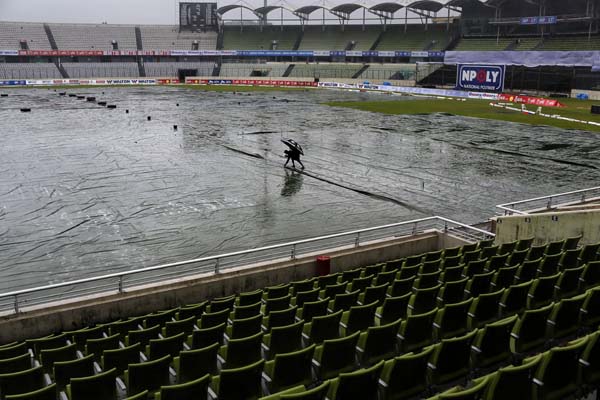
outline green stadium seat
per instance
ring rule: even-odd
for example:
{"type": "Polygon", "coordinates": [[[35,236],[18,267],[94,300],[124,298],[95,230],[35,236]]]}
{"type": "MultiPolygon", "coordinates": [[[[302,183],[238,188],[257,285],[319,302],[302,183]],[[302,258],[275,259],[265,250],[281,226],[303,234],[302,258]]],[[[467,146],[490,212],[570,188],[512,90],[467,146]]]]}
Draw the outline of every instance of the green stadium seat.
{"type": "Polygon", "coordinates": [[[319,296],[321,299],[328,298],[334,298],[337,294],[341,294],[346,292],[346,288],[348,284],[347,282],[341,282],[343,283],[338,283],[330,285],[328,285],[323,289],[319,291],[319,296]]]}
{"type": "Polygon", "coordinates": [[[421,253],[417,255],[413,255],[405,258],[404,265],[403,263],[402,269],[406,268],[407,267],[412,267],[417,266],[422,263],[421,262],[423,257],[421,253]]]}
{"type": "Polygon", "coordinates": [[[363,276],[371,276],[371,275],[375,276],[382,272],[384,272],[383,271],[385,267],[385,263],[378,263],[376,264],[372,264],[364,267],[362,272],[363,276]]]}
{"type": "Polygon", "coordinates": [[[456,267],[460,265],[462,256],[458,254],[454,256],[445,256],[442,262],[441,266],[443,270],[447,270],[449,268],[456,267]]]}
{"type": "Polygon", "coordinates": [[[263,376],[271,393],[277,392],[299,385],[308,385],[313,381],[312,370],[312,359],[317,345],[313,344],[305,348],[291,352],[277,354],[274,359],[265,363],[263,376]]]}
{"type": "Polygon", "coordinates": [[[369,276],[368,276],[356,278],[353,279],[348,287],[347,286],[347,291],[350,292],[358,290],[362,292],[373,283],[374,277],[373,275],[369,276]]]}
{"type": "Polygon", "coordinates": [[[465,266],[461,263],[460,265],[444,268],[440,277],[440,281],[446,283],[458,281],[464,278],[469,279],[463,276],[465,266]]]}
{"type": "Polygon", "coordinates": [[[118,375],[121,375],[127,368],[129,364],[138,363],[140,362],[140,354],[142,347],[140,343],[135,344],[122,348],[111,350],[105,350],[101,358],[101,363],[103,370],[116,369],[118,375]]]}
{"type": "Polygon", "coordinates": [[[67,332],[64,332],[71,336],[71,342],[77,344],[79,350],[83,350],[88,339],[98,339],[104,337],[104,326],[97,326],[93,328],[86,328],[79,330],[67,332]]]}
{"type": "Polygon", "coordinates": [[[151,339],[146,347],[146,354],[150,360],[158,359],[164,357],[165,355],[169,355],[173,357],[177,356],[182,349],[183,351],[183,345],[187,338],[186,334],[182,332],[176,335],[163,338],[155,339],[151,339]]]}
{"type": "Polygon", "coordinates": [[[496,271],[500,269],[505,267],[509,255],[508,251],[507,253],[500,253],[496,255],[490,257],[487,262],[485,268],[488,271],[496,271]]]}
{"type": "Polygon", "coordinates": [[[440,282],[441,270],[437,270],[430,273],[419,273],[417,277],[414,282],[413,287],[415,289],[426,289],[431,288],[437,286],[440,282]]]}
{"type": "Polygon", "coordinates": [[[470,297],[478,297],[482,294],[490,293],[492,279],[493,279],[496,271],[490,271],[490,272],[478,274],[474,274],[469,280],[466,285],[465,290],[465,296],[470,297]]]}
{"type": "Polygon", "coordinates": [[[333,285],[338,283],[338,279],[341,277],[341,273],[333,273],[326,275],[317,277],[317,287],[323,290],[324,289],[329,285],[333,285]]]}
{"type": "Polygon", "coordinates": [[[556,241],[552,241],[548,243],[547,244],[544,253],[546,255],[555,255],[561,253],[565,244],[565,240],[560,240],[556,241]]]}
{"type": "Polygon", "coordinates": [[[419,271],[420,274],[428,274],[436,272],[440,270],[441,260],[442,259],[438,259],[432,261],[422,262],[419,271]]]}
{"type": "Polygon", "coordinates": [[[497,255],[498,253],[499,246],[497,245],[492,245],[494,246],[490,246],[482,248],[478,258],[481,260],[488,260],[493,256],[497,255]]]}
{"type": "Polygon", "coordinates": [[[427,365],[434,348],[432,345],[421,350],[417,353],[408,353],[394,358],[385,362],[381,375],[380,384],[383,388],[384,398],[396,400],[414,398],[425,393],[429,386],[429,382],[427,378],[427,365]]]}
{"type": "Polygon", "coordinates": [[[8,395],[24,394],[35,390],[42,389],[45,385],[46,381],[44,375],[44,371],[41,365],[27,370],[3,374],[0,374],[0,394],[4,397],[8,395]]]}
{"type": "Polygon", "coordinates": [[[489,400],[504,400],[527,399],[532,399],[532,388],[534,375],[542,358],[541,354],[527,359],[525,359],[521,365],[515,366],[509,366],[501,368],[495,373],[490,376],[490,381],[484,399],[489,400]]]}
{"type": "Polygon", "coordinates": [[[433,310],[420,314],[415,314],[411,315],[405,320],[401,322],[399,333],[400,343],[400,350],[404,353],[412,351],[428,345],[433,342],[433,333],[432,324],[439,309],[435,308],[433,310]]]}
{"type": "Polygon", "coordinates": [[[403,295],[394,297],[387,297],[384,301],[382,306],[378,307],[375,313],[376,320],[374,321],[379,325],[383,325],[395,321],[399,319],[403,319],[407,317],[407,311],[408,303],[412,293],[407,293],[403,295]]]}
{"type": "Polygon", "coordinates": [[[458,303],[449,303],[439,309],[433,322],[434,338],[437,340],[463,335],[467,330],[467,322],[468,312],[473,301],[473,299],[471,298],[458,303]]]}
{"type": "Polygon", "coordinates": [[[444,259],[451,258],[449,257],[454,257],[460,255],[462,247],[458,246],[454,247],[448,248],[443,249],[442,255],[444,259]]]}
{"type": "Polygon", "coordinates": [[[463,301],[466,287],[469,280],[467,277],[458,280],[445,282],[441,288],[439,294],[437,298],[437,305],[442,306],[445,304],[457,303],[463,301]]]}
{"type": "Polygon", "coordinates": [[[109,331],[109,336],[112,336],[116,334],[121,334],[122,337],[125,337],[129,331],[137,330],[142,329],[144,317],[136,317],[122,321],[116,321],[106,325],[109,331]]]}
{"type": "Polygon", "coordinates": [[[206,347],[214,343],[223,344],[224,339],[224,335],[226,327],[226,323],[222,323],[208,328],[193,330],[192,335],[188,336],[188,345],[194,349],[198,349],[206,347]]]}
{"type": "Polygon", "coordinates": [[[402,296],[410,292],[411,294],[415,276],[407,278],[401,279],[396,279],[392,282],[390,287],[388,289],[388,296],[395,297],[402,296]]]}
{"type": "Polygon", "coordinates": [[[317,386],[316,386],[311,389],[306,389],[306,387],[302,385],[297,386],[277,393],[260,398],[259,400],[283,400],[287,399],[304,400],[326,400],[327,398],[328,389],[330,384],[330,380],[327,380],[317,386]]]}
{"type": "Polygon", "coordinates": [[[396,279],[416,278],[419,272],[420,268],[420,264],[419,264],[415,266],[405,267],[402,268],[398,271],[396,279]]]}
{"type": "Polygon", "coordinates": [[[138,394],[146,390],[150,391],[156,391],[162,386],[169,385],[170,381],[169,372],[169,366],[172,360],[170,354],[163,357],[150,361],[139,363],[130,363],[124,374],[124,380],[127,390],[127,395],[130,396],[138,394]]]}
{"type": "Polygon", "coordinates": [[[280,297],[274,298],[267,298],[263,307],[262,314],[267,315],[273,311],[279,311],[284,310],[290,307],[291,297],[290,293],[288,295],[280,297]]]}
{"type": "MultiPolygon", "coordinates": [[[[401,268],[403,264],[405,259],[403,258],[399,258],[401,259],[390,260],[385,263],[385,266],[383,270],[384,272],[393,271],[397,271],[401,268]]],[[[357,268],[358,271],[361,268],[357,268]]],[[[352,280],[351,278],[350,281],[352,280]]]]}
{"type": "Polygon", "coordinates": [[[515,276],[519,267],[517,265],[512,267],[507,267],[499,268],[495,273],[492,279],[491,284],[492,290],[497,290],[501,288],[507,288],[512,285],[515,280],[515,276]]]}
{"type": "Polygon", "coordinates": [[[66,333],[62,333],[58,335],[53,335],[45,337],[33,339],[26,340],[27,345],[33,350],[35,356],[39,358],[42,350],[52,349],[57,348],[64,347],[67,343],[68,336],[66,333]]]}
{"type": "Polygon", "coordinates": [[[477,248],[479,249],[483,249],[487,248],[492,247],[494,246],[495,238],[491,238],[487,239],[481,240],[477,243],[477,248]]]}
{"type": "Polygon", "coordinates": [[[600,330],[589,335],[587,345],[582,354],[580,360],[580,365],[578,369],[580,377],[586,393],[596,390],[600,383],[600,330]]]}
{"type": "Polygon", "coordinates": [[[194,316],[187,317],[189,318],[179,320],[166,322],[165,326],[162,328],[162,332],[163,336],[174,336],[181,333],[188,335],[192,333],[196,326],[196,317],[194,316]]]}
{"type": "Polygon", "coordinates": [[[304,324],[303,319],[297,322],[286,326],[276,327],[272,328],[271,331],[263,336],[263,349],[264,349],[268,359],[272,359],[276,354],[283,353],[287,353],[295,351],[302,347],[302,336],[304,324]]]}
{"type": "Polygon", "coordinates": [[[132,396],[129,396],[123,400],[147,400],[149,392],[148,390],[144,390],[144,391],[132,396]]]}
{"type": "Polygon", "coordinates": [[[421,314],[425,312],[429,311],[435,308],[437,303],[437,298],[442,284],[438,284],[438,285],[431,288],[425,289],[419,289],[415,290],[409,301],[408,307],[408,311],[409,315],[416,314],[421,314]]]}
{"type": "Polygon", "coordinates": [[[561,273],[558,273],[553,275],[539,278],[532,281],[532,285],[528,294],[528,298],[527,309],[534,309],[548,304],[553,301],[554,292],[556,284],[561,273]]]}
{"type": "Polygon", "coordinates": [[[456,386],[428,399],[429,400],[481,400],[483,397],[489,383],[490,377],[488,376],[484,376],[472,381],[471,385],[467,387],[456,386]]]}
{"type": "Polygon", "coordinates": [[[580,279],[585,267],[581,265],[580,267],[568,269],[563,270],[559,278],[555,287],[554,296],[557,299],[574,296],[580,292],[580,279]]]}
{"type": "Polygon", "coordinates": [[[515,250],[517,244],[517,240],[513,240],[515,241],[504,242],[499,245],[498,254],[502,254],[511,253],[515,250]]]}
{"type": "Polygon", "coordinates": [[[540,263],[538,270],[538,277],[549,276],[555,274],[559,271],[559,266],[558,264],[562,255],[563,254],[559,253],[554,255],[545,255],[540,263]]]}
{"type": "Polygon", "coordinates": [[[587,244],[582,247],[578,258],[579,262],[579,266],[590,262],[598,260],[598,256],[597,254],[600,248],[600,243],[595,243],[593,244],[587,244]]]}
{"type": "Polygon", "coordinates": [[[177,376],[178,383],[183,383],[195,380],[207,374],[214,375],[217,371],[217,356],[220,345],[217,343],[213,343],[213,344],[203,348],[181,351],[178,356],[173,358],[173,363],[177,376]]]}
{"type": "Polygon", "coordinates": [[[235,302],[235,305],[240,306],[247,306],[255,304],[261,301],[264,293],[262,289],[258,289],[256,290],[247,292],[243,292],[239,294],[235,302]]]}
{"type": "Polygon", "coordinates": [[[147,329],[158,325],[162,327],[169,321],[173,321],[179,309],[175,307],[175,309],[161,311],[144,316],[144,327],[147,329]]]}
{"type": "Polygon", "coordinates": [[[559,261],[559,269],[562,270],[566,269],[575,268],[579,266],[578,256],[581,250],[576,248],[574,249],[570,249],[563,252],[559,261]]]}
{"type": "Polygon", "coordinates": [[[530,281],[536,278],[537,276],[540,259],[531,261],[527,260],[518,265],[518,269],[515,275],[515,283],[520,283],[530,281]]]}
{"type": "Polygon", "coordinates": [[[71,378],[75,378],[89,376],[93,375],[95,371],[94,368],[94,355],[91,354],[87,356],[69,361],[58,361],[54,363],[54,375],[53,373],[54,380],[60,388],[64,387],[70,382],[71,378]]]}
{"type": "Polygon", "coordinates": [[[231,369],[241,367],[255,362],[262,358],[261,348],[263,333],[261,332],[249,337],[238,339],[232,339],[225,345],[219,349],[219,359],[223,365],[223,368],[231,369]]]}
{"type": "Polygon", "coordinates": [[[117,400],[116,382],[117,370],[113,368],[97,374],[89,376],[72,378],[66,388],[66,393],[69,400],[117,400]]]}
{"type": "Polygon", "coordinates": [[[341,373],[337,378],[332,379],[327,398],[333,400],[357,399],[374,400],[378,399],[378,383],[384,364],[384,360],[370,367],[346,373],[341,373]]]}
{"type": "Polygon", "coordinates": [[[480,260],[481,249],[477,249],[476,250],[468,251],[462,253],[461,263],[468,265],[470,262],[480,260]]]}
{"type": "Polygon", "coordinates": [[[510,343],[511,333],[518,318],[517,314],[486,325],[482,329],[478,329],[472,345],[472,355],[471,357],[474,369],[483,370],[497,364],[503,364],[510,361],[512,355],[510,347],[510,343]]]}
{"type": "Polygon", "coordinates": [[[196,319],[200,319],[202,314],[205,312],[208,305],[208,300],[197,304],[188,305],[180,307],[179,311],[176,314],[176,320],[182,320],[186,319],[190,317],[194,317],[196,319]]]}
{"type": "Polygon", "coordinates": [[[581,377],[579,373],[579,360],[589,341],[589,337],[583,337],[562,347],[555,347],[543,354],[542,359],[534,375],[533,396],[533,400],[559,400],[571,397],[579,392],[581,381],[581,377]]]}
{"type": "Polygon", "coordinates": [[[375,323],[375,314],[379,301],[375,300],[370,303],[351,307],[349,311],[343,312],[340,323],[343,337],[351,333],[358,331],[366,330],[369,326],[373,326],[375,323]]]}
{"type": "Polygon", "coordinates": [[[369,366],[381,360],[392,358],[397,350],[397,336],[400,328],[401,320],[399,319],[384,325],[374,326],[368,327],[368,329],[360,334],[356,350],[358,355],[359,361],[361,366],[369,366]]]}
{"type": "Polygon", "coordinates": [[[197,323],[198,327],[202,329],[213,327],[226,323],[229,317],[231,310],[226,308],[216,312],[207,312],[203,313],[200,319],[197,323]]]}
{"type": "Polygon", "coordinates": [[[119,349],[121,336],[119,333],[114,334],[114,335],[102,338],[96,339],[87,339],[85,347],[85,355],[94,354],[97,359],[101,359],[100,358],[105,350],[114,349],[119,349]]]}
{"type": "Polygon", "coordinates": [[[20,355],[12,358],[4,359],[0,360],[0,374],[4,374],[26,370],[32,368],[32,359],[30,353],[26,352],[26,353],[20,355]]]}
{"type": "Polygon", "coordinates": [[[484,326],[486,324],[497,320],[499,316],[498,305],[506,289],[501,289],[494,292],[482,294],[475,298],[468,312],[467,327],[471,330],[484,326]]]}
{"type": "Polygon", "coordinates": [[[261,377],[265,361],[261,359],[244,367],[229,369],[224,369],[220,371],[220,375],[214,376],[209,387],[209,393],[214,398],[226,400],[245,400],[256,399],[262,396],[261,377]]]}
{"type": "Polygon", "coordinates": [[[236,295],[231,295],[225,297],[212,299],[208,305],[207,312],[214,313],[225,310],[232,310],[236,300],[236,295]]]}
{"type": "Polygon", "coordinates": [[[7,400],[56,400],[57,392],[57,386],[54,382],[46,387],[25,393],[22,394],[8,395],[4,398],[7,400]]]}
{"type": "Polygon", "coordinates": [[[527,310],[519,318],[515,324],[511,333],[510,346],[513,354],[524,354],[542,346],[546,343],[548,336],[546,327],[547,321],[554,306],[554,302],[548,305],[537,309],[527,310]]]}
{"type": "Polygon", "coordinates": [[[16,344],[12,343],[6,346],[0,347],[0,360],[11,359],[26,353],[28,353],[28,345],[24,342],[16,344]]]}
{"type": "Polygon", "coordinates": [[[529,238],[526,238],[517,240],[517,244],[516,245],[515,250],[522,250],[529,249],[532,245],[535,238],[533,237],[529,238]]]}
{"type": "Polygon", "coordinates": [[[596,286],[600,284],[600,261],[591,261],[584,265],[584,270],[581,277],[581,283],[582,289],[587,289],[596,286]]]}
{"type": "Polygon", "coordinates": [[[473,260],[468,262],[465,267],[463,271],[463,276],[470,278],[472,278],[476,275],[478,275],[486,273],[485,267],[487,263],[487,258],[482,260],[473,260]]]}
{"type": "Polygon", "coordinates": [[[210,374],[205,374],[205,375],[195,380],[180,384],[160,387],[160,391],[154,394],[154,400],[208,400],[208,388],[211,378],[210,374]]]}
{"type": "Polygon", "coordinates": [[[443,252],[443,248],[442,250],[438,250],[425,253],[422,257],[421,262],[427,262],[431,261],[440,260],[442,256],[443,252]]]}
{"type": "Polygon", "coordinates": [[[234,319],[231,323],[231,325],[227,326],[225,332],[225,340],[233,339],[237,339],[251,336],[257,333],[261,332],[261,328],[263,317],[261,313],[252,317],[240,319],[234,319]]]}
{"type": "Polygon", "coordinates": [[[161,326],[157,324],[158,325],[145,329],[129,331],[125,339],[125,345],[129,346],[136,343],[139,343],[143,346],[147,345],[152,339],[158,338],[161,331],[161,326]]]}
{"type": "Polygon", "coordinates": [[[305,302],[302,308],[297,309],[297,318],[309,322],[316,316],[321,316],[326,315],[328,311],[329,299],[324,299],[313,302],[305,302]]]}
{"type": "Polygon", "coordinates": [[[328,308],[331,312],[335,312],[340,310],[345,311],[349,310],[350,308],[358,303],[358,299],[360,294],[360,290],[356,290],[348,293],[338,294],[335,296],[334,300],[330,301],[328,308]]]}
{"type": "Polygon", "coordinates": [[[529,250],[527,247],[526,249],[520,250],[514,250],[509,256],[506,262],[507,267],[508,266],[513,266],[522,264],[526,259],[529,250]]]}
{"type": "Polygon", "coordinates": [[[263,329],[268,332],[274,327],[290,325],[296,321],[296,316],[298,312],[298,306],[293,306],[284,310],[276,311],[271,312],[269,315],[263,318],[263,329]]]}
{"type": "Polygon", "coordinates": [[[358,278],[361,276],[363,269],[361,268],[356,268],[348,270],[342,271],[340,279],[341,282],[352,282],[353,279],[358,278]]]}
{"type": "Polygon", "coordinates": [[[390,271],[386,272],[381,272],[375,276],[375,279],[373,283],[373,286],[377,287],[386,284],[390,284],[394,281],[397,274],[397,271],[390,271]]]}
{"type": "Polygon", "coordinates": [[[319,295],[322,289],[316,288],[306,291],[299,292],[291,299],[291,304],[300,307],[302,307],[305,302],[313,302],[319,300],[319,295]]]}
{"type": "MultiPolygon", "coordinates": [[[[316,278],[310,278],[312,279],[307,279],[299,281],[294,281],[290,282],[291,286],[291,292],[292,296],[297,296],[298,293],[313,290],[315,287],[316,278]]],[[[359,277],[361,270],[359,267],[359,269],[353,270],[355,275],[359,277]]],[[[350,271],[346,271],[344,272],[350,273],[350,271]]]]}
{"type": "Polygon", "coordinates": [[[429,370],[428,373],[430,381],[433,385],[442,385],[460,379],[466,378],[470,370],[470,362],[471,346],[477,331],[472,331],[462,336],[446,339],[442,339],[440,343],[436,344],[428,365],[429,370]]]}
{"type": "Polygon", "coordinates": [[[579,329],[580,311],[586,298],[587,294],[585,293],[574,297],[562,299],[560,302],[556,303],[547,321],[548,323],[549,336],[554,339],[560,339],[575,333],[579,329]]]}
{"type": "Polygon", "coordinates": [[[600,287],[595,287],[597,288],[589,289],[586,293],[586,298],[582,306],[580,311],[581,315],[581,323],[582,327],[594,329],[600,325],[600,287]]]}
{"type": "Polygon", "coordinates": [[[316,366],[318,378],[322,380],[328,379],[334,377],[343,372],[352,371],[357,364],[355,350],[359,337],[360,332],[356,332],[348,336],[336,339],[324,340],[323,343],[315,348],[313,363],[316,366]]]}
{"type": "Polygon", "coordinates": [[[531,281],[514,285],[510,285],[504,292],[499,303],[499,312],[500,316],[506,316],[520,313],[526,309],[529,291],[532,285],[531,281]]]}
{"type": "Polygon", "coordinates": [[[528,255],[527,256],[527,260],[535,260],[543,258],[546,247],[545,243],[542,245],[538,245],[534,246],[532,245],[529,249],[528,255]]]}
{"type": "Polygon", "coordinates": [[[315,343],[319,344],[323,342],[323,340],[330,339],[334,339],[340,337],[340,324],[343,313],[341,309],[337,312],[320,316],[316,316],[309,322],[305,323],[303,330],[303,338],[309,343],[315,343]]]}
{"type": "Polygon", "coordinates": [[[51,373],[54,363],[58,361],[64,361],[73,360],[77,358],[77,347],[74,343],[69,345],[58,348],[45,349],[40,351],[40,362],[44,368],[45,372],[51,373]]]}

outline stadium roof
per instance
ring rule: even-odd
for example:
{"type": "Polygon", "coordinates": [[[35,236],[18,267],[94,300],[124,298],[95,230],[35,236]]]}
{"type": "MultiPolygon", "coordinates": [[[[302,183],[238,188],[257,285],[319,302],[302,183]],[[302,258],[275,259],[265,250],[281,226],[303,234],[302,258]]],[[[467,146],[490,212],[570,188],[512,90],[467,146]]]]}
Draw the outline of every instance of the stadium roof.
{"type": "MultiPolygon", "coordinates": [[[[243,8],[248,10],[259,16],[263,16],[277,9],[287,10],[302,19],[306,19],[315,11],[322,9],[339,16],[348,16],[352,13],[361,8],[378,15],[382,13],[394,13],[403,8],[407,8],[416,11],[435,13],[446,7],[449,8],[462,7],[473,1],[476,1],[489,6],[497,7],[508,0],[397,0],[399,1],[384,2],[368,7],[360,3],[344,3],[330,8],[319,4],[308,5],[295,9],[284,6],[271,6],[261,7],[253,9],[241,1],[218,8],[217,12],[220,16],[234,9],[243,8]]],[[[525,2],[536,3],[540,0],[524,0],[525,2]]]]}

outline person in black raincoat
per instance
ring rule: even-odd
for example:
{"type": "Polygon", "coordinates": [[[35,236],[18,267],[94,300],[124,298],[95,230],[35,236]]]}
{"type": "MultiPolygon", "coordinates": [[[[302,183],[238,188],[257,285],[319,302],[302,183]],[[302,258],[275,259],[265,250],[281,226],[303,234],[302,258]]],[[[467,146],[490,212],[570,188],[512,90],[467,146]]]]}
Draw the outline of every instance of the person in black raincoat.
{"type": "Polygon", "coordinates": [[[304,169],[304,166],[300,159],[300,155],[303,154],[302,148],[299,144],[294,141],[290,139],[286,139],[281,141],[289,147],[289,149],[284,151],[285,156],[286,154],[287,159],[284,165],[285,168],[291,159],[292,163],[292,167],[295,168],[295,160],[300,164],[302,169],[304,169]]]}

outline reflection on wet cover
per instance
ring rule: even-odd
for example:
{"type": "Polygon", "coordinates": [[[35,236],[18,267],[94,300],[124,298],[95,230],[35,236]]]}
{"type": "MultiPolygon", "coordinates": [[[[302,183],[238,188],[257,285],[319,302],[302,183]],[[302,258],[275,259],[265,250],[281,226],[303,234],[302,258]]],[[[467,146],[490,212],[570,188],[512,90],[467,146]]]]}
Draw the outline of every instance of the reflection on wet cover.
{"type": "Polygon", "coordinates": [[[303,182],[303,175],[298,172],[285,169],[284,185],[281,191],[281,196],[288,197],[293,196],[301,190],[303,182]]]}

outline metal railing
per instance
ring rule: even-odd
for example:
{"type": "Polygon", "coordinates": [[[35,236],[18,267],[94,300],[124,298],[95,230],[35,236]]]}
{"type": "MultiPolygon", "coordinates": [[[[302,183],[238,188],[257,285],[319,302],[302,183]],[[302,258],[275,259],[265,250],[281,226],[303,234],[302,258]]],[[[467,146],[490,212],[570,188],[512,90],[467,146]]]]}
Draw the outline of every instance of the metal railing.
{"type": "Polygon", "coordinates": [[[88,298],[92,296],[121,294],[135,287],[162,282],[166,280],[201,274],[217,274],[230,268],[246,266],[257,263],[289,261],[302,257],[342,248],[356,248],[374,241],[388,240],[400,237],[407,237],[433,231],[448,233],[468,241],[476,241],[492,237],[493,233],[442,217],[436,216],[364,229],[350,231],[247,250],[177,262],[72,281],[4,293],[0,293],[0,314],[20,313],[24,308],[43,307],[49,303],[75,299],[88,298]]]}
{"type": "Polygon", "coordinates": [[[560,206],[566,206],[579,204],[595,200],[600,199],[600,187],[594,187],[568,192],[533,198],[502,204],[496,206],[500,211],[500,215],[528,215],[532,213],[552,210],[560,206]]]}

